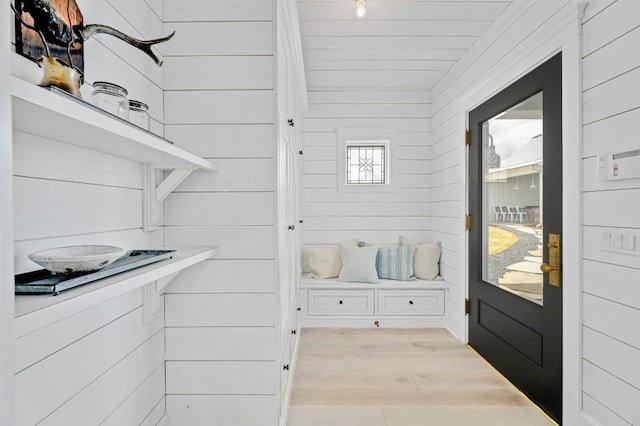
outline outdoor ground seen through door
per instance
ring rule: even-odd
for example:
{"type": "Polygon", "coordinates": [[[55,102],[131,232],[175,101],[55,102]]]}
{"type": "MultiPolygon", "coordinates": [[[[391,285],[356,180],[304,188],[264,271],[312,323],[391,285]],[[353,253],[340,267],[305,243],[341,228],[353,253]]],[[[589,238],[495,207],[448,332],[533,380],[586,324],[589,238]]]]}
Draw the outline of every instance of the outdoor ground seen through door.
{"type": "Polygon", "coordinates": [[[542,260],[542,182],[543,176],[542,91],[506,111],[484,122],[482,130],[484,170],[483,175],[483,247],[484,252],[483,280],[538,304],[543,305],[543,277],[540,267],[542,260]]]}

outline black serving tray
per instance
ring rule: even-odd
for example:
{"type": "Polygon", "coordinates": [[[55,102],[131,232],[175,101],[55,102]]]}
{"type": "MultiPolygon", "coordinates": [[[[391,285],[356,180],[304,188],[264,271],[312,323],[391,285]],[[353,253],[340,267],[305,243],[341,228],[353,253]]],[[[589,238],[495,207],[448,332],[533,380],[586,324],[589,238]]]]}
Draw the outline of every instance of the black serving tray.
{"type": "Polygon", "coordinates": [[[45,269],[16,275],[15,278],[15,294],[49,294],[56,295],[63,291],[101,279],[169,258],[173,257],[175,250],[131,250],[126,252],[123,256],[111,264],[97,271],[72,274],[55,273],[45,269]]]}

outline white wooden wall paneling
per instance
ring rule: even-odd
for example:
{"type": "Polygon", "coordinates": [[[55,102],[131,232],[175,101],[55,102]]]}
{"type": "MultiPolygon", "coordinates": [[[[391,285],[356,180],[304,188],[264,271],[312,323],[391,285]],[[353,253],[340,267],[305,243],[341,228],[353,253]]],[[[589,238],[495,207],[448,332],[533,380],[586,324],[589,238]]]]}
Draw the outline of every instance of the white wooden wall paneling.
{"type": "Polygon", "coordinates": [[[305,231],[309,231],[336,230],[357,232],[365,230],[396,230],[400,231],[409,230],[417,230],[424,229],[429,220],[427,216],[415,217],[409,217],[405,216],[400,219],[393,217],[376,216],[370,217],[349,217],[339,216],[337,217],[311,217],[305,219],[305,231]]]}
{"type": "Polygon", "coordinates": [[[225,223],[229,225],[271,225],[276,217],[272,207],[274,206],[274,192],[237,192],[235,193],[173,193],[165,200],[165,225],[169,226],[190,225],[200,226],[205,225],[215,225],[219,223],[225,223]],[[233,209],[225,208],[234,205],[233,209]]]}
{"type": "Polygon", "coordinates": [[[165,130],[165,137],[181,147],[206,158],[273,158],[275,149],[272,140],[275,130],[274,125],[258,125],[254,124],[232,125],[218,125],[203,124],[186,126],[180,125],[166,125],[165,130]]]}
{"type": "MultiPolygon", "coordinates": [[[[310,91],[318,87],[325,88],[323,87],[335,88],[336,91],[342,88],[349,90],[360,88],[370,88],[382,86],[393,88],[402,88],[408,85],[418,88],[427,88],[431,87],[444,75],[445,71],[383,70],[355,70],[351,71],[335,70],[311,71],[307,70],[307,85],[310,91]]],[[[320,38],[319,43],[325,43],[329,38],[320,38]]],[[[390,38],[384,37],[385,41],[390,38]]]]}
{"type": "Polygon", "coordinates": [[[36,251],[54,247],[61,247],[71,245],[94,244],[101,244],[114,245],[129,249],[135,249],[156,248],[162,245],[162,235],[159,233],[146,233],[139,229],[134,230],[122,230],[110,232],[94,233],[79,235],[69,235],[60,237],[48,238],[18,242],[15,245],[15,273],[22,273],[40,268],[28,259],[27,255],[36,251]]]}
{"type": "MultiPolygon", "coordinates": [[[[637,189],[610,190],[608,191],[586,192],[583,195],[583,199],[584,217],[583,221],[584,225],[600,225],[615,224],[616,227],[627,228],[640,228],[640,218],[632,200],[640,200],[640,186],[636,183],[637,189]],[[620,199],[627,199],[631,202],[625,205],[618,205],[620,199]]],[[[640,203],[636,203],[637,208],[640,203]]]]}
{"type": "MultiPolygon", "coordinates": [[[[417,14],[428,15],[433,21],[450,20],[455,16],[459,19],[480,21],[494,18],[505,7],[505,3],[500,1],[488,4],[469,1],[461,3],[455,2],[434,5],[432,2],[405,2],[396,2],[392,5],[383,3],[367,11],[367,18],[373,20],[405,20],[417,14]]],[[[303,0],[299,2],[298,6],[300,18],[311,17],[317,20],[351,20],[354,14],[353,7],[350,3],[339,3],[331,8],[324,7],[322,1],[303,0]]]]}
{"type": "Polygon", "coordinates": [[[195,327],[234,326],[239,327],[262,326],[274,326],[275,299],[272,294],[170,294],[165,296],[166,317],[165,322],[166,327],[195,327]],[[185,309],[186,305],[190,308],[185,309]]]}
{"type": "Polygon", "coordinates": [[[454,212],[459,211],[464,208],[464,200],[450,200],[434,201],[432,200],[429,205],[430,207],[430,211],[432,216],[436,216],[445,217],[450,215],[454,212]]]}
{"type": "Polygon", "coordinates": [[[274,226],[235,226],[219,225],[217,226],[197,227],[191,226],[165,227],[165,244],[170,245],[218,245],[221,249],[215,258],[219,259],[274,259],[273,239],[275,235],[274,226]]]}
{"type": "MultiPolygon", "coordinates": [[[[44,425],[53,426],[63,425],[70,426],[84,426],[90,424],[98,424],[107,419],[123,405],[127,406],[132,402],[137,405],[137,410],[140,415],[145,416],[150,413],[158,402],[164,395],[164,384],[156,384],[155,389],[149,390],[148,394],[153,400],[144,403],[131,396],[159,371],[164,377],[164,361],[163,357],[164,337],[162,331],[158,331],[149,339],[145,341],[125,358],[118,362],[108,371],[96,378],[92,383],[85,387],[40,423],[44,425]]],[[[119,424],[138,424],[139,420],[133,416],[119,424]]]]}
{"type": "Polygon", "coordinates": [[[16,177],[14,181],[15,198],[14,203],[16,213],[15,224],[15,240],[23,240],[58,236],[141,228],[142,224],[142,217],[139,213],[142,205],[142,195],[140,190],[62,182],[47,180],[16,177]]]}
{"type": "Polygon", "coordinates": [[[640,68],[637,68],[619,77],[597,86],[584,92],[584,108],[583,115],[584,123],[586,124],[638,108],[640,104],[638,100],[640,96],[640,86],[636,83],[640,78],[640,68]]]}
{"type": "Polygon", "coordinates": [[[640,389],[640,369],[636,368],[640,360],[640,350],[587,327],[583,328],[583,356],[585,360],[605,370],[614,376],[619,377],[624,377],[626,382],[637,389],[640,389]]]}
{"type": "Polygon", "coordinates": [[[273,395],[275,391],[275,384],[273,372],[273,362],[264,362],[254,361],[250,362],[240,361],[214,362],[208,361],[166,361],[166,386],[168,395],[184,394],[269,395],[273,395]]]}
{"type": "Polygon", "coordinates": [[[271,260],[247,260],[243,259],[233,260],[221,260],[217,255],[214,260],[208,260],[183,271],[165,289],[165,293],[273,293],[275,289],[275,279],[274,274],[275,262],[271,260]]]}
{"type": "Polygon", "coordinates": [[[586,23],[602,12],[602,10],[608,7],[617,0],[593,0],[588,3],[588,5],[584,12],[583,23],[586,23]]]}
{"type": "Polygon", "coordinates": [[[630,424],[634,425],[640,423],[640,411],[637,410],[637,401],[640,400],[640,390],[630,385],[587,361],[583,362],[583,385],[585,393],[597,400],[624,419],[630,424]]]}
{"type": "Polygon", "coordinates": [[[338,160],[308,160],[304,159],[302,167],[304,174],[322,174],[333,175],[338,173],[338,160]]]}
{"type": "Polygon", "coordinates": [[[13,136],[14,164],[14,176],[29,177],[71,182],[76,182],[126,188],[142,189],[142,179],[140,169],[140,163],[76,147],[72,145],[19,132],[14,132],[13,136]],[[41,155],[44,151],[47,155],[41,155]]]}
{"type": "Polygon", "coordinates": [[[141,424],[149,414],[151,410],[158,402],[164,398],[165,392],[164,388],[165,384],[165,374],[164,363],[161,363],[149,378],[145,380],[111,415],[99,424],[107,426],[119,426],[127,424],[141,424]]]}
{"type": "Polygon", "coordinates": [[[229,360],[258,361],[275,361],[274,342],[276,338],[276,332],[274,327],[203,327],[194,328],[170,327],[165,329],[167,353],[165,358],[170,361],[229,360]],[[221,346],[215,342],[226,342],[221,346]]]}
{"type": "MultiPolygon", "coordinates": [[[[640,13],[640,3],[633,0],[619,0],[615,2],[607,1],[598,3],[610,3],[610,6],[605,8],[595,16],[589,17],[583,26],[583,52],[585,56],[606,45],[612,41],[626,34],[639,26],[637,17],[640,13]],[[610,24],[615,21],[615,25],[610,24]]],[[[589,13],[589,6],[586,11],[589,13]]]]}
{"type": "MultiPolygon", "coordinates": [[[[107,3],[112,6],[113,10],[124,20],[137,30],[142,37],[155,38],[163,36],[162,31],[162,20],[147,0],[107,0],[107,3]]],[[[101,20],[105,18],[100,15],[101,20]]]]}
{"type": "MultiPolygon", "coordinates": [[[[181,425],[198,424],[203,419],[215,419],[222,425],[259,425],[264,423],[266,419],[273,419],[278,417],[278,398],[274,395],[167,395],[167,411],[171,413],[172,424],[181,425]]],[[[237,380],[233,378],[229,380],[237,380]]]]}
{"type": "Polygon", "coordinates": [[[396,128],[405,131],[411,131],[428,132],[431,120],[426,118],[364,118],[355,120],[348,118],[326,118],[318,119],[310,118],[304,120],[304,132],[335,132],[336,129],[353,127],[362,128],[396,128]]]}
{"type": "Polygon", "coordinates": [[[234,0],[189,0],[187,8],[183,0],[164,0],[164,19],[166,22],[177,21],[179,22],[198,21],[271,21],[274,17],[274,9],[272,3],[261,0],[248,0],[241,2],[234,0]]]}
{"type": "MultiPolygon", "coordinates": [[[[166,412],[166,397],[164,393],[162,398],[156,405],[148,415],[140,424],[140,426],[161,426],[163,421],[167,421],[166,412]]],[[[164,391],[164,383],[162,388],[164,391]]]]}
{"type": "Polygon", "coordinates": [[[177,187],[176,192],[233,191],[242,192],[275,191],[275,173],[273,165],[273,159],[269,158],[247,158],[245,159],[224,159],[216,160],[218,167],[218,173],[200,172],[196,171],[187,179],[177,187]]]}
{"type": "MultiPolygon", "coordinates": [[[[413,118],[424,118],[430,116],[430,104],[395,104],[379,103],[375,104],[371,103],[367,104],[345,104],[311,104],[304,118],[370,118],[374,117],[387,118],[393,117],[400,118],[412,117],[413,118]]],[[[330,138],[332,136],[320,134],[320,137],[330,138]]],[[[334,135],[332,140],[337,144],[337,136],[334,135]]],[[[404,143],[401,133],[399,145],[404,143]]],[[[305,146],[308,142],[305,138],[305,146]]],[[[313,145],[310,141],[309,145],[313,145]]]]}
{"type": "MultiPolygon", "coordinates": [[[[447,101],[465,92],[468,88],[477,86],[480,69],[485,73],[490,73],[499,67],[499,59],[504,60],[509,54],[514,56],[526,51],[527,47],[540,41],[541,22],[553,28],[553,21],[556,17],[556,13],[564,4],[550,4],[546,2],[516,2],[508,7],[507,13],[491,27],[495,30],[487,32],[477,41],[471,54],[467,54],[464,61],[458,61],[444,79],[440,81],[433,91],[434,111],[434,118],[438,118],[437,122],[442,122],[439,114],[449,118],[456,108],[447,101]],[[468,69],[473,69],[477,72],[468,73],[468,69]],[[506,55],[500,58],[495,55],[506,55]],[[442,98],[444,92],[447,99],[442,98]],[[514,50],[517,45],[518,49],[514,50]]],[[[564,19],[559,13],[557,19],[564,19]]]]}
{"type": "MultiPolygon", "coordinates": [[[[372,103],[421,104],[430,104],[430,94],[426,90],[404,91],[383,91],[374,89],[366,91],[336,91],[308,92],[309,105],[332,104],[336,105],[345,103],[350,104],[366,105],[372,103]]],[[[352,52],[354,51],[328,50],[324,51],[305,51],[306,63],[310,63],[312,67],[315,62],[324,63],[326,59],[337,61],[372,61],[381,60],[386,62],[391,59],[410,61],[419,61],[423,51],[387,51],[381,50],[352,52]]]]}
{"type": "MultiPolygon", "coordinates": [[[[335,36],[367,36],[383,34],[390,34],[406,36],[480,36],[489,26],[492,21],[486,20],[471,21],[449,20],[438,21],[434,20],[425,25],[423,21],[377,21],[372,22],[358,21],[313,21],[306,23],[301,29],[301,36],[306,37],[315,37],[325,35],[329,33],[335,36]]],[[[439,65],[434,60],[433,65],[439,65]]]]}
{"type": "Polygon", "coordinates": [[[429,230],[426,226],[419,230],[362,230],[354,231],[350,230],[344,231],[325,230],[319,231],[305,231],[303,238],[303,244],[335,244],[343,240],[354,238],[373,244],[397,244],[399,236],[402,235],[415,241],[425,242],[429,242],[429,230]]]}
{"type": "Polygon", "coordinates": [[[162,329],[162,318],[142,326],[141,307],[97,330],[83,339],[59,351],[16,375],[15,380],[16,410],[16,424],[27,425],[40,421],[74,396],[79,390],[90,384],[133,351],[143,342],[162,329]],[[97,351],[105,342],[110,342],[109,350],[97,351]]]}
{"type": "MultiPolygon", "coordinates": [[[[375,60],[365,60],[353,61],[336,59],[332,61],[308,60],[305,64],[305,70],[310,71],[335,70],[356,70],[365,69],[388,70],[402,70],[413,71],[417,70],[432,71],[446,71],[453,65],[454,61],[416,60],[409,60],[409,59],[393,61],[375,60]]],[[[401,25],[414,24],[418,24],[420,27],[428,30],[432,28],[431,25],[426,25],[422,22],[413,22],[405,21],[401,25]]],[[[315,97],[311,99],[311,103],[315,105],[320,104],[321,97],[315,97]]],[[[332,31],[337,31],[340,22],[331,22],[332,31]]],[[[311,21],[306,23],[304,27],[307,29],[319,23],[311,21]]],[[[354,27],[355,22],[349,22],[348,25],[354,27]]],[[[377,23],[369,22],[369,25],[373,26],[377,23]]],[[[424,97],[421,103],[426,103],[424,97]]]]}
{"type": "Polygon", "coordinates": [[[369,217],[373,216],[378,217],[386,216],[397,217],[399,221],[406,216],[429,216],[430,203],[416,201],[414,202],[387,202],[383,203],[373,202],[357,202],[336,204],[332,203],[319,203],[307,202],[303,207],[303,215],[305,218],[305,228],[307,228],[308,220],[312,217],[323,217],[333,215],[341,217],[369,217]]]}
{"type": "Polygon", "coordinates": [[[583,411],[590,413],[589,425],[596,424],[596,420],[600,424],[604,424],[612,426],[629,426],[630,424],[612,411],[584,392],[582,395],[583,407],[583,411]]]}
{"type": "Polygon", "coordinates": [[[273,73],[274,69],[272,56],[189,56],[187,57],[168,57],[165,61],[164,66],[166,75],[164,87],[165,91],[184,90],[213,90],[274,89],[273,73]]]}
{"type": "Polygon", "coordinates": [[[595,296],[585,293],[583,297],[584,307],[584,325],[600,332],[636,348],[636,352],[640,347],[640,336],[629,324],[636,324],[640,317],[640,309],[617,303],[595,296]]]}
{"type": "Polygon", "coordinates": [[[632,52],[636,46],[640,45],[640,26],[619,38],[614,40],[604,48],[594,51],[583,59],[583,86],[585,90],[592,88],[597,85],[617,77],[630,70],[640,67],[640,59],[635,55],[620,54],[620,52],[632,52]]]}
{"type": "Polygon", "coordinates": [[[26,335],[17,337],[14,344],[16,358],[14,370],[17,373],[71,344],[83,338],[103,325],[112,321],[141,306],[141,291],[133,291],[75,315],[63,321],[58,322],[26,335]]]}
{"type": "Polygon", "coordinates": [[[387,37],[386,36],[354,36],[347,38],[338,38],[318,36],[319,37],[302,37],[302,41],[305,48],[310,50],[321,49],[338,49],[342,48],[353,49],[387,49],[391,50],[398,49],[435,49],[455,51],[458,50],[460,54],[472,45],[476,38],[467,36],[429,36],[425,37],[419,36],[401,36],[387,37]]]}
{"type": "Polygon", "coordinates": [[[640,269],[636,266],[635,268],[623,267],[613,264],[588,260],[584,260],[584,272],[583,291],[586,293],[639,309],[640,309],[640,269]]]}
{"type": "Polygon", "coordinates": [[[266,90],[236,90],[234,91],[171,91],[165,93],[165,119],[167,124],[220,124],[224,123],[239,124],[245,123],[266,124],[273,123],[273,92],[266,90]]]}
{"type": "Polygon", "coordinates": [[[333,202],[370,202],[383,200],[386,202],[396,202],[405,201],[407,202],[429,200],[429,188],[399,188],[397,192],[385,193],[383,195],[376,193],[336,193],[336,189],[325,189],[327,188],[315,189],[309,188],[304,190],[303,197],[303,202],[333,202]]]}
{"type": "MultiPolygon", "coordinates": [[[[13,236],[12,185],[12,117],[9,82],[10,64],[10,55],[2,54],[0,58],[0,111],[0,348],[0,381],[2,387],[0,394],[0,424],[14,424],[14,406],[13,373],[14,356],[13,345],[14,332],[13,328],[14,306],[13,236]]],[[[12,21],[10,9],[6,7],[0,9],[0,22],[12,21]]],[[[7,48],[10,42],[10,35],[9,28],[5,28],[0,36],[0,42],[7,48]]]]}
{"type": "MultiPolygon", "coordinates": [[[[338,178],[336,175],[320,174],[316,175],[312,174],[304,174],[302,181],[303,187],[309,189],[336,188],[338,187],[338,178]]],[[[429,175],[423,174],[398,174],[397,183],[398,188],[424,188],[429,186],[429,175]]]]}
{"type": "Polygon", "coordinates": [[[270,22],[194,22],[171,22],[165,23],[165,30],[175,30],[176,34],[172,40],[158,46],[158,50],[165,56],[205,56],[228,55],[272,55],[274,51],[273,46],[274,23],[270,22]],[[193,43],[194,40],[203,40],[203,43],[193,43]]]}
{"type": "Polygon", "coordinates": [[[635,137],[640,131],[640,107],[611,117],[609,117],[605,120],[598,121],[585,125],[583,131],[584,146],[583,153],[584,157],[593,156],[605,152],[609,152],[627,148],[633,143],[635,137]]]}

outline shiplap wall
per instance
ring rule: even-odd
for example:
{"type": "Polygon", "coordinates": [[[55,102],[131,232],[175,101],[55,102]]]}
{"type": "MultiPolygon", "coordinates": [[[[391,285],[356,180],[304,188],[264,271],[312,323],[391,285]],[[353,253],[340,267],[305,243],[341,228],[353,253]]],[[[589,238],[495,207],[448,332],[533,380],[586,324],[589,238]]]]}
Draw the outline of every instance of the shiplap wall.
{"type": "Polygon", "coordinates": [[[608,152],[623,151],[627,148],[640,146],[637,136],[640,130],[640,56],[637,51],[640,40],[640,2],[633,0],[603,0],[590,2],[583,23],[583,93],[584,101],[583,124],[583,207],[584,211],[583,232],[584,237],[583,256],[583,408],[586,413],[604,425],[640,425],[640,336],[637,325],[640,321],[640,257],[601,252],[602,233],[606,230],[624,233],[640,231],[640,220],[637,212],[640,207],[640,178],[613,182],[599,182],[597,176],[597,155],[608,152]]]}
{"type": "MultiPolygon", "coordinates": [[[[151,323],[143,325],[141,291],[137,290],[25,335],[15,336],[15,424],[22,426],[37,424],[68,425],[107,424],[134,424],[155,425],[164,415],[164,353],[163,312],[151,323]]],[[[64,143],[14,131],[13,138],[14,160],[14,261],[16,274],[40,268],[28,260],[27,254],[45,248],[79,244],[111,244],[128,249],[154,247],[162,245],[162,232],[142,233],[142,183],[139,163],[75,147],[64,143]]],[[[146,55],[117,39],[101,34],[85,43],[85,76],[87,82],[102,80],[111,81],[129,89],[130,97],[148,102],[153,120],[153,131],[162,133],[163,110],[162,71],[146,55]]],[[[78,0],[85,22],[107,24],[139,38],[157,38],[163,31],[159,8],[142,0],[78,0]]],[[[38,66],[22,58],[12,54],[12,73],[35,83],[39,77],[38,66]]],[[[90,87],[84,87],[83,96],[90,100],[90,87]]]]}
{"type": "Polygon", "coordinates": [[[465,319],[463,307],[466,277],[466,239],[464,223],[466,192],[466,167],[464,139],[467,112],[543,60],[561,46],[562,40],[556,42],[555,30],[551,31],[560,19],[564,19],[558,11],[577,7],[569,2],[527,2],[513,2],[463,59],[435,87],[433,93],[433,119],[431,151],[432,173],[432,189],[431,194],[433,239],[443,241],[443,251],[441,265],[443,276],[454,286],[449,293],[448,305],[452,331],[462,338],[465,334],[465,319]]]}
{"type": "MultiPolygon", "coordinates": [[[[11,110],[9,78],[0,78],[0,85],[0,347],[5,349],[0,351],[0,407],[0,424],[13,424],[13,363],[14,355],[12,350],[14,337],[13,322],[14,315],[13,268],[12,175],[11,110]]],[[[0,75],[4,77],[10,74],[10,54],[1,54],[0,59],[0,75]]],[[[9,25],[0,34],[0,44],[6,46],[10,45],[9,25]]],[[[0,8],[0,22],[8,22],[10,18],[9,8],[0,8]]]]}
{"type": "Polygon", "coordinates": [[[216,245],[221,248],[217,256],[180,274],[166,290],[167,411],[170,424],[271,425],[279,420],[277,385],[279,378],[276,355],[278,336],[277,324],[275,199],[276,195],[275,52],[275,2],[262,0],[243,1],[164,0],[165,30],[177,29],[177,37],[162,48],[165,58],[165,136],[178,145],[206,158],[214,159],[219,166],[219,173],[194,173],[165,202],[165,242],[169,245],[216,245]]]}
{"type": "Polygon", "coordinates": [[[357,238],[368,243],[397,244],[400,234],[420,242],[430,241],[430,188],[431,168],[429,158],[431,104],[427,99],[408,92],[385,93],[365,92],[311,92],[309,94],[309,110],[305,117],[303,135],[304,154],[303,159],[302,208],[304,219],[303,244],[335,244],[344,239],[357,238]],[[337,129],[363,129],[398,129],[396,161],[390,165],[398,170],[397,192],[338,192],[338,138],[337,129]]]}

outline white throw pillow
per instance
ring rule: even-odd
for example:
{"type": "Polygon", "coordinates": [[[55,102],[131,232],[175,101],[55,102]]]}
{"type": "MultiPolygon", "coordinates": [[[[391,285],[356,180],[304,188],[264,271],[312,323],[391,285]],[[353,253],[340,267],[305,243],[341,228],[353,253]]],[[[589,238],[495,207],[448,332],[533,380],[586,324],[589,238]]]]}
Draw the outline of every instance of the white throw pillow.
{"type": "Polygon", "coordinates": [[[339,281],[348,282],[360,282],[375,283],[379,281],[375,265],[378,251],[378,247],[373,246],[360,247],[339,243],[343,266],[338,279],[339,281]]]}
{"type": "Polygon", "coordinates": [[[400,245],[414,245],[416,249],[414,257],[413,274],[416,278],[426,280],[436,280],[439,275],[439,264],[441,253],[441,248],[439,243],[427,243],[419,244],[408,238],[401,236],[400,239],[400,245]]]}
{"type": "MultiPolygon", "coordinates": [[[[326,247],[305,247],[305,250],[308,256],[308,261],[310,273],[309,277],[319,279],[337,278],[339,275],[342,268],[342,262],[339,246],[328,246],[326,247]]],[[[341,242],[347,245],[355,246],[359,243],[357,239],[351,239],[341,242]]]]}
{"type": "Polygon", "coordinates": [[[325,279],[338,277],[342,268],[342,264],[340,250],[337,246],[329,246],[331,247],[311,248],[306,248],[308,259],[310,274],[311,278],[325,279]]]}

